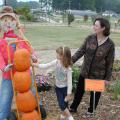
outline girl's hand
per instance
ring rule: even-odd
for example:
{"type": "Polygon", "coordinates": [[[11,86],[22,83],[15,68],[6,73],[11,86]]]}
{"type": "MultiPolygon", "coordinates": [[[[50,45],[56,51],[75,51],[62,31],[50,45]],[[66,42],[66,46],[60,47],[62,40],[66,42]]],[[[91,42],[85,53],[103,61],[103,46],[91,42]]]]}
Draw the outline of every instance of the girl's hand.
{"type": "Polygon", "coordinates": [[[65,102],[71,101],[72,99],[72,98],[71,94],[67,95],[65,98],[65,102]]]}
{"type": "Polygon", "coordinates": [[[37,57],[35,55],[31,55],[31,58],[34,63],[37,63],[37,57]]]}
{"type": "Polygon", "coordinates": [[[32,67],[33,66],[38,68],[39,66],[40,65],[36,63],[32,63],[32,67]]]}

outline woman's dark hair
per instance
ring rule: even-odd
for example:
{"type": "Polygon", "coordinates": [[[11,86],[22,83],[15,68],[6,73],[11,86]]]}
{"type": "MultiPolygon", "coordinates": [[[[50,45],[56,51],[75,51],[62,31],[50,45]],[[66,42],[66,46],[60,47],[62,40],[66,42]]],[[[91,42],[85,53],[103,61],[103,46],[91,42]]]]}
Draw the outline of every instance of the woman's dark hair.
{"type": "Polygon", "coordinates": [[[99,21],[100,23],[100,25],[102,28],[105,27],[105,31],[104,29],[103,34],[105,36],[109,36],[110,34],[110,24],[108,20],[103,18],[97,18],[96,20],[95,18],[94,25],[96,21],[99,21]]]}
{"type": "Polygon", "coordinates": [[[70,66],[72,66],[72,63],[71,52],[70,48],[66,47],[60,47],[56,49],[56,51],[59,55],[63,55],[63,61],[62,62],[64,67],[67,68],[70,66]]]}

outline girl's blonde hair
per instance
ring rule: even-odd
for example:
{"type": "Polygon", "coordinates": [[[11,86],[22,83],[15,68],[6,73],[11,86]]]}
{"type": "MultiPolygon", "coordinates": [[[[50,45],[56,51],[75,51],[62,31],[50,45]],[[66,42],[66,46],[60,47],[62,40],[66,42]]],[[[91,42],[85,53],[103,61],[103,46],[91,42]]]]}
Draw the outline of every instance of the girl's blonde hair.
{"type": "Polygon", "coordinates": [[[71,51],[69,47],[60,47],[56,49],[56,51],[58,54],[63,56],[63,58],[62,62],[64,67],[67,68],[70,66],[72,66],[72,60],[71,55],[71,51]]]}

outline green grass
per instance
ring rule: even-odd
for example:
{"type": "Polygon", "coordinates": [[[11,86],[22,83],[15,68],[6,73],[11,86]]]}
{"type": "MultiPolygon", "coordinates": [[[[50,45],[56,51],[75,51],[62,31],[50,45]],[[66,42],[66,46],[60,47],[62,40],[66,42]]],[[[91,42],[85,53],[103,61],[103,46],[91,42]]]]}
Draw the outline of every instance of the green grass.
{"type": "MultiPolygon", "coordinates": [[[[82,43],[87,35],[91,34],[93,32],[89,29],[84,28],[86,29],[84,29],[79,27],[69,27],[65,26],[67,27],[54,26],[56,27],[52,26],[39,26],[35,27],[27,27],[26,30],[26,36],[31,42],[33,46],[36,50],[45,49],[55,49],[60,46],[69,46],[71,48],[78,48],[82,43]]],[[[115,43],[117,45],[115,46],[120,46],[120,33],[113,33],[112,32],[111,37],[115,43]]]]}
{"type": "MultiPolygon", "coordinates": [[[[72,24],[72,26],[74,26],[75,27],[59,26],[49,26],[50,24],[45,26],[41,26],[38,24],[40,26],[35,27],[34,25],[32,26],[25,25],[27,26],[25,31],[27,32],[25,34],[28,39],[29,39],[33,46],[36,50],[47,49],[55,49],[60,46],[67,46],[71,48],[76,48],[80,47],[80,46],[83,42],[86,37],[93,32],[92,31],[92,30],[88,28],[81,28],[80,25],[76,25],[78,26],[72,24]]],[[[114,42],[115,42],[116,46],[120,46],[120,33],[111,33],[111,37],[114,42]]],[[[2,33],[0,33],[0,36],[2,36],[2,33]]]]}
{"type": "Polygon", "coordinates": [[[55,27],[45,26],[42,26],[38,27],[32,27],[31,29],[29,28],[26,29],[27,32],[26,35],[36,49],[55,49],[59,46],[68,46],[72,48],[75,48],[79,46],[83,41],[86,35],[87,35],[91,32],[88,30],[84,31],[78,28],[70,27],[55,27]]]}

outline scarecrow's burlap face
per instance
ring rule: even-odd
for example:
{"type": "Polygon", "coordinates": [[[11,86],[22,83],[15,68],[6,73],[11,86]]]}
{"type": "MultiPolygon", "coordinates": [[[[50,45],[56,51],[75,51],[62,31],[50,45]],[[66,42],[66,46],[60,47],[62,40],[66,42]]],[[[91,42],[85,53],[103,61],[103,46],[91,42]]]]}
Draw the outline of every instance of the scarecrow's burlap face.
{"type": "Polygon", "coordinates": [[[13,16],[6,15],[4,16],[0,19],[0,23],[1,29],[2,30],[5,32],[7,32],[11,30],[15,30],[17,26],[17,20],[12,17],[13,16]]]}

